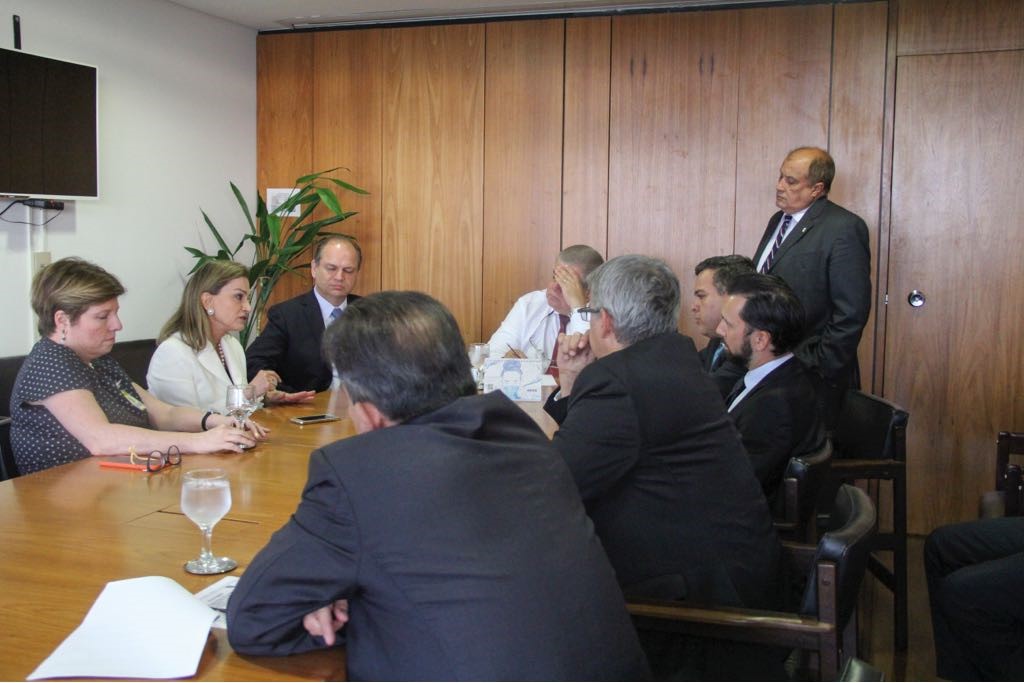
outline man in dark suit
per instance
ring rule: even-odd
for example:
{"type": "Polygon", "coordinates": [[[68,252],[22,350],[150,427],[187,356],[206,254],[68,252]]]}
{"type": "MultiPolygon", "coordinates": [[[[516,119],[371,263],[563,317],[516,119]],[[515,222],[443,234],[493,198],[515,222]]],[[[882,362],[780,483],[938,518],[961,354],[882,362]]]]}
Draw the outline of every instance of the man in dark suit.
{"type": "Polygon", "coordinates": [[[321,355],[321,341],[325,328],[340,316],[348,304],[360,297],[349,292],[356,286],[362,260],[361,248],[354,238],[343,236],[327,236],[317,244],[310,266],[314,287],[311,291],[271,307],[268,312],[266,327],[246,351],[247,370],[250,381],[261,369],[273,370],[282,378],[278,388],[286,392],[323,391],[332,385],[333,371],[321,355]]]}
{"type": "Polygon", "coordinates": [[[942,679],[963,681],[986,680],[1018,681],[1024,678],[1024,650],[1021,646],[1021,633],[1024,629],[1024,593],[1021,589],[1021,578],[1024,574],[1024,517],[1004,517],[970,521],[940,527],[929,534],[924,547],[924,559],[932,618],[937,673],[942,679]]]}
{"type": "Polygon", "coordinates": [[[787,284],[776,276],[752,273],[735,278],[731,284],[718,329],[731,356],[739,360],[748,369],[726,400],[729,413],[735,423],[768,500],[774,499],[790,457],[812,453],[824,446],[825,434],[818,408],[819,404],[816,378],[791,351],[801,340],[804,322],[803,308],[787,284]]]}
{"type": "Polygon", "coordinates": [[[708,338],[707,344],[699,353],[702,367],[712,378],[724,399],[747,370],[745,366],[727,353],[723,341],[716,331],[721,318],[721,309],[726,296],[727,288],[738,275],[754,271],[752,260],[744,256],[734,254],[705,258],[695,268],[694,298],[691,307],[695,324],[702,335],[708,338]]]}
{"type": "Polygon", "coordinates": [[[252,561],[228,604],[229,639],[234,650],[246,654],[290,654],[346,640],[347,674],[354,679],[395,680],[541,680],[638,678],[650,675],[613,572],[565,465],[534,421],[498,391],[477,397],[461,335],[452,313],[424,293],[383,291],[350,304],[344,323],[327,329],[324,343],[350,401],[349,413],[358,434],[312,453],[309,478],[296,514],[252,561]]]}
{"type": "Polygon", "coordinates": [[[693,341],[677,332],[680,298],[678,279],[663,261],[631,254],[614,258],[590,274],[589,335],[562,335],[559,345],[560,389],[544,407],[561,426],[552,441],[569,466],[625,593],[733,605],[772,606],[779,548],[764,495],[716,388],[702,371],[693,341]]]}
{"type": "Polygon", "coordinates": [[[860,385],[856,353],[870,310],[871,300],[869,239],[866,224],[861,218],[827,199],[835,171],[834,161],[824,149],[802,147],[791,151],[782,164],[776,189],[776,203],[780,210],[770,219],[753,258],[759,272],[778,275],[789,284],[805,309],[804,339],[794,352],[808,366],[820,372],[826,381],[826,425],[833,425],[847,387],[860,385]]]}

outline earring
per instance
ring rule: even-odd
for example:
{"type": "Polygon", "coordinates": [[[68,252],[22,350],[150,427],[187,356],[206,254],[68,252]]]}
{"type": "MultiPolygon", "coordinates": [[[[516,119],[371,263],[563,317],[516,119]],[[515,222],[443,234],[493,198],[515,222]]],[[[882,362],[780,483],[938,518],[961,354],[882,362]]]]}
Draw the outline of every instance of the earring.
{"type": "Polygon", "coordinates": [[[206,312],[208,316],[213,316],[214,314],[214,309],[210,308],[208,308],[207,307],[206,312]]]}
{"type": "Polygon", "coordinates": [[[60,341],[62,345],[66,342],[67,334],[67,329],[63,327],[61,335],[61,339],[60,341]]]}

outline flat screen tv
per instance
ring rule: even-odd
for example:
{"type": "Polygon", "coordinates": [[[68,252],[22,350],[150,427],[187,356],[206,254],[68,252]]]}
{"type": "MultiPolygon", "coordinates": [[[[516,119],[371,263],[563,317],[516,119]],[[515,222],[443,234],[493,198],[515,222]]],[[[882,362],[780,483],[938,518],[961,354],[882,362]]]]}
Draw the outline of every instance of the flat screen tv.
{"type": "Polygon", "coordinates": [[[97,171],[97,68],[90,66],[53,59],[16,50],[0,48],[0,197],[33,197],[63,199],[97,198],[98,194],[97,171]]]}

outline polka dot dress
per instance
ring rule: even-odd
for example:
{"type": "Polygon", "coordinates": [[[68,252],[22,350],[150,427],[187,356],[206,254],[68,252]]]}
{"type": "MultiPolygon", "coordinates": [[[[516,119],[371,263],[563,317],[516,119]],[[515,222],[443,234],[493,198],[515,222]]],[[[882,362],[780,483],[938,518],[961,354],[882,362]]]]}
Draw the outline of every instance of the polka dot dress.
{"type": "Polygon", "coordinates": [[[127,374],[116,361],[106,356],[95,360],[91,365],[85,363],[70,349],[45,338],[36,343],[20,369],[13,388],[11,402],[11,442],[14,458],[21,474],[26,474],[84,458],[90,455],[85,446],[72,436],[43,405],[31,405],[62,392],[79,389],[90,390],[110,422],[149,428],[148,415],[127,374]]]}

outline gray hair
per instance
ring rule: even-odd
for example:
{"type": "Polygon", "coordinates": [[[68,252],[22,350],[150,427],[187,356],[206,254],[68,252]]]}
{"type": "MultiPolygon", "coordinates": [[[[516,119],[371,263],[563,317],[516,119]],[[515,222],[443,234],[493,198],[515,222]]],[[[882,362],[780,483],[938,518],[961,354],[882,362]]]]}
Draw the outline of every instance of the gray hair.
{"type": "Polygon", "coordinates": [[[588,278],[591,296],[590,307],[607,310],[613,320],[613,327],[617,340],[624,345],[630,345],[656,335],[677,330],[680,310],[680,287],[678,279],[669,266],[662,260],[642,255],[633,254],[616,257],[608,261],[591,273],[588,278]]]}

